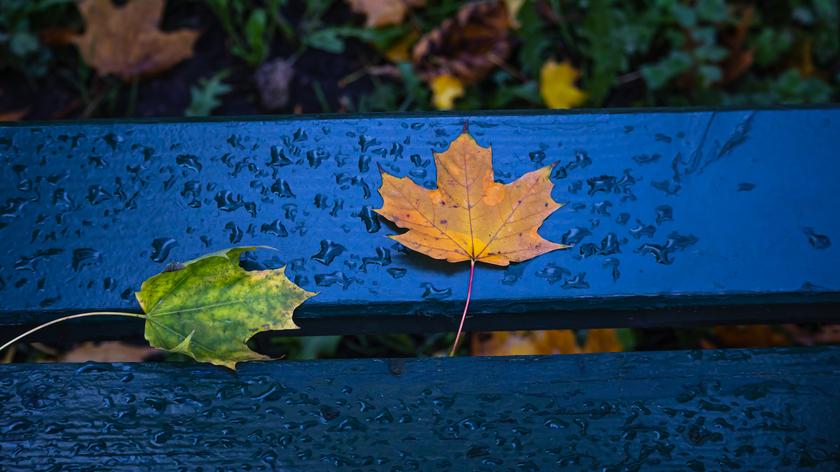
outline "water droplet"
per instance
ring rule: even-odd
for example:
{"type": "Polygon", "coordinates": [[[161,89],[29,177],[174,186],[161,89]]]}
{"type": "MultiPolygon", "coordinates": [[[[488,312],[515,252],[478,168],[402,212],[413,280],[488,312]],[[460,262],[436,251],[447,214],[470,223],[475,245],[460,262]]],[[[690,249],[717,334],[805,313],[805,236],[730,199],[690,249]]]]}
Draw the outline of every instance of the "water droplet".
{"type": "Polygon", "coordinates": [[[667,205],[661,205],[656,207],[656,223],[659,224],[666,221],[673,221],[673,210],[671,206],[667,205]]]}
{"type": "Polygon", "coordinates": [[[625,212],[621,212],[615,221],[619,224],[622,225],[626,224],[630,217],[630,214],[625,212]]]}
{"type": "Polygon", "coordinates": [[[565,275],[572,275],[570,271],[553,263],[550,263],[542,269],[536,272],[535,275],[546,280],[549,284],[553,284],[557,282],[562,280],[565,275]]]}
{"type": "Polygon", "coordinates": [[[316,285],[327,287],[334,285],[338,285],[345,289],[346,289],[352,284],[352,280],[339,270],[328,274],[316,274],[314,277],[316,285]]]}
{"type": "Polygon", "coordinates": [[[316,207],[316,208],[323,209],[327,208],[329,205],[329,201],[327,196],[321,193],[317,193],[314,199],[314,203],[316,207]]]}
{"type": "Polygon", "coordinates": [[[319,252],[310,258],[325,265],[329,265],[334,259],[344,252],[346,248],[342,245],[329,240],[322,240],[320,244],[321,248],[319,252]]]}
{"type": "Polygon", "coordinates": [[[362,155],[359,157],[358,166],[359,170],[362,174],[369,171],[371,158],[370,156],[362,155]]]}
{"type": "Polygon", "coordinates": [[[820,250],[825,249],[831,246],[830,238],[826,235],[816,233],[813,228],[807,227],[803,230],[808,239],[809,244],[814,248],[820,250]]]}
{"type": "Polygon", "coordinates": [[[620,272],[619,268],[620,262],[617,258],[610,257],[603,261],[602,266],[610,269],[611,275],[614,281],[620,279],[620,272]]]}
{"type": "Polygon", "coordinates": [[[270,223],[261,225],[261,232],[279,237],[288,237],[288,231],[278,218],[270,223]]]}
{"type": "Polygon", "coordinates": [[[365,205],[362,208],[358,216],[363,222],[368,233],[374,233],[378,231],[381,227],[378,216],[369,206],[365,205]]]}
{"type": "Polygon", "coordinates": [[[176,157],[176,163],[184,167],[193,171],[198,172],[202,170],[202,166],[199,161],[198,157],[194,155],[183,154],[176,157]]]}
{"type": "Polygon", "coordinates": [[[657,161],[661,158],[661,154],[642,154],[640,155],[636,155],[631,158],[640,165],[652,163],[657,161]]]}
{"type": "Polygon", "coordinates": [[[319,167],[321,163],[329,158],[330,154],[325,151],[321,150],[315,151],[307,151],[306,156],[308,163],[311,168],[315,168],[319,167]]]}
{"type": "Polygon", "coordinates": [[[64,251],[58,248],[50,248],[45,250],[38,250],[31,256],[22,256],[17,259],[14,266],[15,270],[29,270],[37,272],[37,267],[38,263],[45,259],[61,253],[64,251]]]}
{"type": "Polygon", "coordinates": [[[670,257],[673,252],[681,251],[697,243],[698,237],[691,235],[682,235],[676,232],[672,232],[664,244],[646,243],[637,248],[635,252],[643,254],[653,254],[657,263],[668,265],[674,261],[670,257]]]}
{"type": "Polygon", "coordinates": [[[658,181],[652,181],[651,184],[653,187],[664,192],[668,195],[676,195],[681,188],[681,185],[668,179],[658,181]]]}
{"type": "Polygon", "coordinates": [[[278,179],[272,184],[271,189],[272,192],[277,195],[281,198],[291,198],[295,197],[295,196],[290,187],[289,183],[282,179],[278,179]]]}
{"type": "Polygon", "coordinates": [[[237,225],[233,221],[226,223],[224,229],[229,232],[229,239],[231,243],[235,244],[241,241],[244,235],[243,230],[237,225]]]}
{"type": "Polygon", "coordinates": [[[584,289],[590,287],[589,283],[585,280],[585,273],[582,272],[567,280],[562,284],[562,288],[567,289],[584,289]]]}
{"type": "Polygon", "coordinates": [[[596,202],[592,204],[592,213],[605,216],[610,216],[609,209],[613,204],[609,201],[602,201],[600,202],[596,202]]]}
{"type": "Polygon", "coordinates": [[[277,168],[287,166],[293,164],[293,161],[287,157],[285,155],[280,147],[275,145],[270,147],[270,151],[271,159],[266,165],[273,168],[277,168]]]}
{"type": "Polygon", "coordinates": [[[96,205],[112,198],[113,195],[106,191],[99,185],[91,185],[88,189],[87,199],[91,204],[96,205]]]}
{"type": "Polygon", "coordinates": [[[97,264],[101,258],[100,252],[90,248],[78,248],[73,251],[72,260],[72,267],[74,271],[78,271],[85,266],[97,264]]]}
{"type": "Polygon", "coordinates": [[[561,237],[561,244],[573,246],[579,243],[587,236],[591,235],[591,233],[588,229],[579,227],[572,227],[564,233],[561,237]]]}
{"type": "Polygon", "coordinates": [[[217,192],[214,198],[219,209],[227,212],[231,212],[243,207],[253,216],[256,216],[256,203],[244,201],[241,194],[234,194],[230,191],[226,190],[217,192]]]}
{"type": "Polygon", "coordinates": [[[368,265],[370,264],[382,266],[388,266],[391,262],[391,258],[390,251],[386,248],[380,247],[376,247],[376,257],[362,257],[362,270],[366,271],[368,265]]]}
{"type": "Polygon", "coordinates": [[[422,298],[426,300],[441,300],[447,298],[451,296],[452,292],[451,288],[442,289],[438,289],[428,282],[425,282],[419,285],[424,289],[422,294],[422,298]]]}
{"type": "Polygon", "coordinates": [[[656,227],[652,225],[644,225],[641,221],[637,220],[637,226],[629,230],[630,235],[635,239],[639,239],[643,236],[649,237],[649,238],[654,236],[656,231],[656,227]]]}
{"type": "Polygon", "coordinates": [[[177,247],[177,241],[172,238],[158,238],[152,241],[152,245],[153,251],[150,257],[152,261],[160,263],[165,261],[168,257],[172,248],[177,247]]]}

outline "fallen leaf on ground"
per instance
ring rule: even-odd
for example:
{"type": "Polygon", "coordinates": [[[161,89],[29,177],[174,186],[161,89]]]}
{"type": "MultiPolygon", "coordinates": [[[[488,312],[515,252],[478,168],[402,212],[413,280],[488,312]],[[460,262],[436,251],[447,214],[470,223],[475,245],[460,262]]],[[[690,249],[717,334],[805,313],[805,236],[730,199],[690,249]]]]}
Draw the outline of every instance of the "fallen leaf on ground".
{"type": "Polygon", "coordinates": [[[85,22],[85,30],[83,34],[73,38],[72,42],[77,46],[84,61],[95,68],[99,75],[113,74],[127,81],[134,78],[152,75],[168,69],[183,60],[192,56],[194,44],[199,34],[197,31],[184,29],[172,32],[162,32],[158,26],[165,4],[164,0],[133,0],[120,7],[115,6],[111,0],[83,0],[77,5],[85,22]]]}
{"type": "Polygon", "coordinates": [[[715,326],[711,331],[711,337],[706,339],[701,340],[701,347],[706,348],[718,348],[739,347],[748,348],[771,347],[778,347],[790,345],[790,341],[785,333],[771,325],[727,325],[725,326],[715,326]]]}
{"type": "Polygon", "coordinates": [[[721,62],[722,76],[719,84],[726,84],[742,76],[751,66],[754,60],[754,48],[747,48],[745,45],[749,31],[754,19],[754,9],[751,5],[742,10],[732,31],[722,34],[721,42],[728,50],[728,56],[721,62]]]}
{"type": "Polygon", "coordinates": [[[86,342],[82,343],[61,355],[57,361],[62,362],[141,362],[160,351],[150,348],[146,346],[136,346],[117,341],[108,341],[100,343],[86,342]]]}
{"type": "Polygon", "coordinates": [[[540,75],[540,92],[542,97],[548,108],[555,109],[566,109],[582,105],[586,101],[587,95],[578,88],[575,84],[581,73],[567,61],[559,63],[553,60],[548,60],[542,67],[540,75]]]}
{"type": "Polygon", "coordinates": [[[502,2],[470,2],[459,10],[455,16],[444,21],[439,27],[423,36],[414,47],[412,55],[419,76],[428,82],[439,76],[448,74],[453,76],[466,85],[481,79],[494,68],[505,61],[511,50],[509,30],[511,26],[507,9],[502,2]]]}
{"type": "Polygon", "coordinates": [[[402,24],[410,8],[422,7],[426,5],[426,0],[347,0],[354,12],[365,14],[367,18],[366,27],[377,27],[402,24]]]}
{"type": "Polygon", "coordinates": [[[4,112],[0,112],[0,122],[9,122],[18,121],[24,117],[28,113],[29,109],[25,108],[26,109],[4,112]]]}
{"type": "Polygon", "coordinates": [[[255,74],[255,80],[260,99],[262,106],[268,110],[277,110],[287,105],[289,101],[289,95],[291,82],[294,77],[295,71],[291,62],[284,59],[279,58],[267,62],[260,66],[255,74]]]}
{"type": "Polygon", "coordinates": [[[506,7],[512,28],[518,29],[520,25],[517,19],[519,11],[524,4],[525,4],[525,0],[503,0],[506,7]]]}
{"type": "Polygon", "coordinates": [[[291,317],[295,308],[315,294],[304,290],[292,283],[284,274],[284,268],[258,271],[246,271],[239,266],[240,255],[255,247],[239,247],[212,253],[186,263],[179,270],[163,272],[145,281],[136,296],[146,315],[145,337],[153,347],[186,354],[199,361],[235,368],[237,362],[268,358],[250,350],[246,343],[256,333],[269,330],[298,329],[291,317]]]}
{"type": "Polygon", "coordinates": [[[805,38],[801,43],[799,50],[799,55],[797,67],[802,77],[810,77],[814,75],[816,71],[816,68],[813,61],[812,46],[812,40],[809,38],[805,38]]]}
{"type": "Polygon", "coordinates": [[[450,262],[473,261],[505,266],[512,262],[524,261],[547,252],[568,247],[544,239],[536,233],[546,217],[562,206],[551,198],[552,183],[549,178],[553,165],[527,173],[512,183],[502,184],[494,181],[491,148],[479,146],[469,132],[465,131],[450,144],[449,150],[434,154],[438,189],[430,190],[416,184],[409,177],[397,178],[382,171],[382,184],[379,191],[383,199],[383,206],[376,212],[408,232],[390,237],[409,248],[437,259],[444,259],[450,262]]]}
{"type": "Polygon", "coordinates": [[[60,46],[73,43],[75,37],[77,36],[76,29],[68,26],[60,26],[58,27],[52,27],[43,29],[38,31],[38,37],[41,42],[49,46],[60,46]]]}
{"type": "Polygon", "coordinates": [[[384,51],[384,56],[391,62],[396,63],[408,61],[411,59],[411,49],[417,41],[419,37],[419,30],[411,30],[400,38],[384,51]]]}
{"type": "Polygon", "coordinates": [[[619,352],[623,351],[621,343],[618,337],[617,329],[591,329],[588,330],[585,344],[582,351],[586,353],[607,352],[619,352]]]}
{"type": "Polygon", "coordinates": [[[832,325],[802,326],[791,324],[787,324],[783,326],[784,331],[799,344],[807,346],[818,344],[840,344],[840,325],[836,324],[832,325]]]}
{"type": "Polygon", "coordinates": [[[472,350],[472,355],[479,356],[545,355],[560,354],[571,354],[605,352],[621,352],[622,348],[614,329],[592,329],[587,332],[585,345],[580,346],[573,330],[549,330],[527,331],[480,333],[473,335],[472,350]]]}
{"type": "Polygon", "coordinates": [[[454,77],[448,74],[444,74],[433,79],[430,85],[433,95],[432,100],[436,109],[441,110],[450,110],[454,108],[455,99],[462,97],[464,94],[464,88],[462,83],[454,77]]]}

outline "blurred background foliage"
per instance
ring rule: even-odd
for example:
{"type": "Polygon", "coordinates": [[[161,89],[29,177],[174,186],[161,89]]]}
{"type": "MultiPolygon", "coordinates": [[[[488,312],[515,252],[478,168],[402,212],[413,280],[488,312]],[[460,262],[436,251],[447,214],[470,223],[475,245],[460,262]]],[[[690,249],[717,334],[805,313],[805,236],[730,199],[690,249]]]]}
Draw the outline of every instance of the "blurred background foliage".
{"type": "MultiPolygon", "coordinates": [[[[0,120],[23,120],[313,113],[396,112],[444,109],[456,110],[624,107],[755,106],[833,102],[840,96],[840,21],[837,0],[492,0],[474,2],[419,0],[120,0],[4,0],[0,4],[0,120]],[[145,16],[150,28],[139,32],[126,27],[144,18],[116,18],[135,2],[145,2],[132,15],[145,16]],[[179,32],[187,32],[194,44],[167,40],[179,32]],[[131,55],[108,44],[138,45],[131,55]],[[96,42],[84,42],[91,31],[97,32],[96,42]]],[[[645,349],[757,346],[838,342],[840,335],[835,327],[785,325],[697,329],[599,330],[477,334],[461,350],[463,354],[569,353],[645,349]]],[[[254,341],[260,350],[289,358],[439,355],[452,343],[453,333],[424,336],[412,335],[299,338],[264,338],[254,341]]],[[[79,350],[92,358],[114,350],[110,343],[76,346],[23,345],[5,358],[66,359],[79,350]]],[[[139,358],[161,354],[134,349],[129,353],[139,358]]]]}

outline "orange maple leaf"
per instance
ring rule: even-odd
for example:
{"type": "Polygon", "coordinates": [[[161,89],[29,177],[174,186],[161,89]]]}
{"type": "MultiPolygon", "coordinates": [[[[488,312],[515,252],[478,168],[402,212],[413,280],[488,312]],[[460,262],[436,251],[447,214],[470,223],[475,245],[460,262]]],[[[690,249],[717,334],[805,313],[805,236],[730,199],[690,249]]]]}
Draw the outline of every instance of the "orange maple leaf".
{"type": "Polygon", "coordinates": [[[415,184],[409,177],[397,178],[382,171],[382,184],[379,191],[383,199],[383,206],[377,212],[407,232],[390,237],[409,248],[434,258],[455,262],[471,261],[470,279],[466,303],[455,345],[458,341],[468,307],[476,261],[505,267],[512,262],[524,261],[551,251],[568,247],[542,238],[537,232],[546,217],[562,206],[551,198],[552,183],[549,177],[553,166],[548,166],[525,174],[514,182],[503,184],[494,181],[491,147],[481,147],[466,130],[451,143],[449,150],[434,154],[437,173],[438,189],[430,190],[415,184]]]}
{"type": "Polygon", "coordinates": [[[152,75],[163,71],[192,55],[194,43],[200,33],[187,29],[171,32],[162,32],[158,28],[165,0],[133,0],[121,7],[115,7],[111,0],[82,0],[78,6],[85,23],[85,30],[84,34],[73,37],[72,41],[78,48],[85,62],[94,67],[99,75],[115,74],[126,81],[138,77],[152,75]]]}
{"type": "Polygon", "coordinates": [[[502,184],[494,181],[491,147],[480,147],[468,132],[464,132],[452,142],[448,150],[434,154],[437,172],[438,189],[430,190],[419,186],[407,177],[398,178],[383,172],[380,192],[384,205],[376,212],[408,231],[391,237],[405,246],[434,258],[455,262],[470,261],[506,266],[511,262],[524,261],[550,251],[567,247],[544,239],[536,232],[547,216],[562,206],[551,198],[552,183],[549,178],[553,165],[527,173],[512,183],[502,184]]]}

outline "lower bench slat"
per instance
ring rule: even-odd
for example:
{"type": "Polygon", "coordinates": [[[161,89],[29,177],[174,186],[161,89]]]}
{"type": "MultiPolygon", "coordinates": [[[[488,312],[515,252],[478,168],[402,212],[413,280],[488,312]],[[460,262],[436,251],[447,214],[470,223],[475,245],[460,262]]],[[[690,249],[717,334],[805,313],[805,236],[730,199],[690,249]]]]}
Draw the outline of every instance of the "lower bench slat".
{"type": "Polygon", "coordinates": [[[0,470],[112,468],[116,466],[225,470],[295,469],[331,470],[338,466],[353,470],[556,470],[560,465],[582,470],[638,470],[655,466],[675,470],[784,469],[840,470],[840,347],[823,348],[657,352],[535,357],[245,363],[236,373],[212,366],[169,364],[0,365],[0,470]]]}

